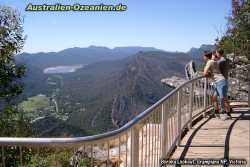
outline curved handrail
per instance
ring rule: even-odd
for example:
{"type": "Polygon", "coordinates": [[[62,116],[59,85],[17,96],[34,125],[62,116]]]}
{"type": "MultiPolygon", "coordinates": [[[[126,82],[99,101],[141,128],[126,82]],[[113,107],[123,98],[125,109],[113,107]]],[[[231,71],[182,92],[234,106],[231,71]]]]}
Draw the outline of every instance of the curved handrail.
{"type": "Polygon", "coordinates": [[[126,131],[134,126],[140,121],[145,118],[167,99],[177,92],[182,88],[188,84],[200,79],[205,78],[205,76],[199,76],[184,83],[169,93],[157,102],[147,109],[138,115],[133,119],[120,128],[115,130],[96,135],[82,137],[66,138],[42,138],[22,137],[0,137],[0,145],[13,145],[11,144],[20,145],[59,145],[74,144],[78,144],[86,142],[86,143],[90,142],[94,142],[96,141],[109,139],[126,132],[126,131]]]}

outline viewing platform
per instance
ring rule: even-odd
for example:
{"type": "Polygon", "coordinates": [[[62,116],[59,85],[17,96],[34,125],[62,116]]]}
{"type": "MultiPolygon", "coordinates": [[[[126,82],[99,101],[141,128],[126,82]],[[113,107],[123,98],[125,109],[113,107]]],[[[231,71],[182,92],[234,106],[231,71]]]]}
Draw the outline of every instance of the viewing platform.
{"type": "MultiPolygon", "coordinates": [[[[250,157],[250,108],[243,103],[231,103],[232,108],[233,106],[232,119],[224,121],[220,119],[212,117],[203,118],[192,127],[183,138],[171,157],[171,159],[205,159],[207,160],[212,159],[219,160],[227,159],[231,160],[230,166],[236,166],[232,163],[238,163],[238,165],[245,162],[241,161],[236,162],[235,160],[246,160],[247,164],[241,166],[245,166],[249,167],[250,157]]],[[[219,166],[228,166],[227,164],[219,166]]]]}

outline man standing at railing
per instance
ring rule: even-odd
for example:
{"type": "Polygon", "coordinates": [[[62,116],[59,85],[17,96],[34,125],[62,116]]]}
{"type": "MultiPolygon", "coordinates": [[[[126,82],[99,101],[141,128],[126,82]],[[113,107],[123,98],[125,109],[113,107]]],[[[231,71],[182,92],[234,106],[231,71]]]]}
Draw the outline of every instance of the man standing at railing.
{"type": "Polygon", "coordinates": [[[224,55],[224,51],[221,49],[220,49],[216,51],[217,61],[218,64],[221,72],[225,78],[226,80],[226,96],[224,98],[224,104],[227,115],[231,118],[231,110],[230,103],[228,97],[228,85],[229,87],[228,77],[230,68],[230,64],[229,59],[225,58],[224,55]]]}

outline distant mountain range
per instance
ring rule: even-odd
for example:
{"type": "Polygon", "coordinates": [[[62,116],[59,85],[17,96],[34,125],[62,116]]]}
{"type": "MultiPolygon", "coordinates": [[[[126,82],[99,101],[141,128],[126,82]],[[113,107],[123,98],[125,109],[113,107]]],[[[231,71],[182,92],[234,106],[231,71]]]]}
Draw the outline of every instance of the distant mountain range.
{"type": "Polygon", "coordinates": [[[68,49],[55,53],[44,53],[30,54],[24,53],[16,57],[18,62],[27,64],[28,68],[28,72],[24,78],[25,90],[22,98],[33,96],[40,94],[45,94],[49,97],[53,97],[57,101],[60,112],[67,114],[69,116],[66,121],[58,120],[52,117],[46,117],[33,124],[39,134],[43,136],[63,136],[67,135],[74,136],[78,136],[94,134],[114,129],[123,125],[135,116],[157,101],[173,89],[163,84],[159,81],[163,78],[174,76],[184,76],[184,67],[187,62],[194,59],[197,61],[201,61],[199,54],[204,47],[196,49],[192,48],[188,53],[176,52],[166,52],[155,48],[135,47],[122,47],[111,49],[104,47],[98,47],[93,46],[86,48],[74,48],[68,49]],[[61,74],[44,74],[43,69],[48,67],[62,65],[73,65],[76,64],[89,64],[73,73],[61,74]],[[53,81],[55,85],[49,84],[53,81]]]}
{"type": "Polygon", "coordinates": [[[55,66],[60,65],[69,65],[82,63],[83,64],[90,64],[96,62],[107,60],[115,60],[123,58],[136,53],[140,51],[159,51],[161,50],[151,47],[117,47],[113,49],[110,49],[106,47],[90,46],[86,48],[78,48],[78,47],[66,49],[58,52],[49,52],[47,53],[43,52],[31,54],[29,53],[23,53],[17,56],[16,57],[17,61],[20,62],[24,62],[29,65],[29,64],[37,67],[43,69],[47,67],[55,66]]]}
{"type": "MultiPolygon", "coordinates": [[[[49,67],[60,65],[72,65],[79,64],[79,62],[83,64],[90,64],[96,62],[107,60],[115,60],[123,58],[137,53],[141,51],[143,52],[154,51],[164,51],[153,47],[140,47],[136,46],[126,47],[116,47],[112,49],[106,47],[94,46],[90,46],[86,48],[80,48],[78,47],[66,49],[58,52],[42,52],[30,54],[25,52],[17,56],[16,58],[18,62],[23,63],[34,66],[37,68],[43,69],[49,67]]],[[[187,54],[197,60],[203,59],[201,56],[205,50],[211,50],[215,49],[215,45],[202,45],[198,48],[192,48],[185,54],[187,54]]]]}

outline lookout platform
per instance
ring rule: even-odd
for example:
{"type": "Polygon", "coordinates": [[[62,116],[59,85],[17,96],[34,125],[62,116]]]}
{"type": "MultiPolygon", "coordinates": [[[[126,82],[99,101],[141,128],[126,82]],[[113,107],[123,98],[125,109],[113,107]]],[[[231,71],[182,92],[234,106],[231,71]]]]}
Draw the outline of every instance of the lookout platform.
{"type": "MultiPolygon", "coordinates": [[[[233,160],[237,159],[240,160],[244,159],[248,162],[244,166],[250,167],[250,158],[250,107],[244,107],[244,104],[232,103],[233,109],[232,115],[232,119],[226,120],[224,121],[220,119],[212,117],[205,117],[192,127],[182,139],[179,146],[175,150],[170,158],[173,159],[203,159],[210,160],[208,159],[233,160]]],[[[231,163],[236,161],[231,161],[230,164],[218,165],[221,166],[237,166],[232,164],[231,163]]]]}

